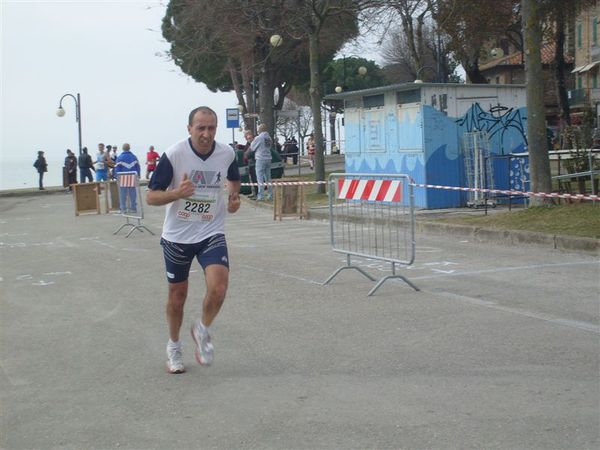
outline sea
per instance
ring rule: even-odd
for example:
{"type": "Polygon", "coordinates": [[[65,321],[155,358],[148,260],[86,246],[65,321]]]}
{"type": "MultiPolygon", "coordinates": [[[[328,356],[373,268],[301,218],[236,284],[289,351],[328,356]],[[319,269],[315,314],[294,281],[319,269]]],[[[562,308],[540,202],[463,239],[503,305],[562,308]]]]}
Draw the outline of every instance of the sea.
{"type": "MultiPolygon", "coordinates": [[[[32,166],[38,155],[34,153],[31,158],[27,159],[21,158],[2,158],[0,161],[0,191],[8,190],[34,188],[38,188],[38,175],[37,170],[32,166]]],[[[46,157],[48,165],[48,172],[45,172],[43,182],[45,187],[62,186],[62,172],[64,164],[64,158],[53,159],[46,157]]]]}

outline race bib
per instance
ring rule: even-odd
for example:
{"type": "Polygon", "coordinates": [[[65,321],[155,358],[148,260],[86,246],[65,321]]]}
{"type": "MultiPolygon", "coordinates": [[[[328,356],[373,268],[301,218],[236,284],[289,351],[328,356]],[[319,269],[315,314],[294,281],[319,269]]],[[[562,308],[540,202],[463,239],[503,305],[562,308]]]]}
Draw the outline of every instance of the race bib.
{"type": "Polygon", "coordinates": [[[189,198],[179,200],[177,212],[177,217],[181,220],[195,222],[212,222],[217,212],[217,205],[222,194],[222,177],[220,171],[192,170],[189,175],[189,179],[194,183],[195,189],[193,196],[189,198]]]}

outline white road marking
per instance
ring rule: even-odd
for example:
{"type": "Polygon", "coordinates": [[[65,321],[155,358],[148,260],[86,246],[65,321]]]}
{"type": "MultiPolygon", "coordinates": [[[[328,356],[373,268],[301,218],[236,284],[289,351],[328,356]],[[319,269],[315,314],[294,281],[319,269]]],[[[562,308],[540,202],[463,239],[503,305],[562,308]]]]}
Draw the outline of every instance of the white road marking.
{"type": "MultiPolygon", "coordinates": [[[[600,326],[593,323],[556,317],[547,314],[534,312],[522,309],[512,307],[504,306],[494,302],[443,291],[433,290],[428,293],[435,295],[472,304],[489,308],[496,310],[519,315],[549,322],[558,325],[565,326],[599,334],[600,334],[600,326]]],[[[422,291],[426,293],[428,291],[422,291]]]]}
{"type": "Polygon", "coordinates": [[[574,262],[555,263],[532,265],[524,266],[504,267],[489,269],[485,269],[474,271],[456,272],[449,274],[443,274],[427,275],[411,278],[411,280],[419,280],[443,277],[444,276],[465,276],[489,273],[500,273],[510,271],[532,270],[553,267],[559,267],[583,265],[598,264],[598,262],[584,261],[578,261],[574,262]]]}
{"type": "Polygon", "coordinates": [[[40,282],[32,283],[32,285],[37,286],[45,286],[55,284],[55,282],[53,281],[47,282],[43,280],[38,281],[40,282]]]}
{"type": "Polygon", "coordinates": [[[241,264],[236,267],[242,267],[267,274],[281,276],[281,277],[293,279],[311,284],[322,285],[322,282],[309,279],[281,272],[272,271],[263,269],[248,265],[241,264]]]}

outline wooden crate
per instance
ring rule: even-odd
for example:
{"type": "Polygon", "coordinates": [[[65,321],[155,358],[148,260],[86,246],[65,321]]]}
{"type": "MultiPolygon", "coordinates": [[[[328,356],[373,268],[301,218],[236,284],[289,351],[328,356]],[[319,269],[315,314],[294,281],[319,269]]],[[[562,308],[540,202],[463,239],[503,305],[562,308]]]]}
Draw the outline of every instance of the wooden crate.
{"type": "Polygon", "coordinates": [[[274,205],[273,209],[274,213],[274,220],[278,219],[281,221],[283,217],[294,217],[302,219],[307,217],[305,199],[304,186],[300,185],[275,185],[274,194],[274,205]]]}
{"type": "Polygon", "coordinates": [[[100,187],[100,183],[96,182],[91,183],[85,183],[73,184],[73,195],[75,207],[75,215],[78,216],[82,213],[92,213],[101,214],[99,194],[100,187]]]}

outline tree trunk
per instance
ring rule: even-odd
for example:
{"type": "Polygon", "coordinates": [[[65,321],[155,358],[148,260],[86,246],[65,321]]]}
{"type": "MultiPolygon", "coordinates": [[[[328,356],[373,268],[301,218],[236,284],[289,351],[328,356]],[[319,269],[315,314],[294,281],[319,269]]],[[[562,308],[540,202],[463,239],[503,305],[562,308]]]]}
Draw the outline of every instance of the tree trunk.
{"type": "MultiPolygon", "coordinates": [[[[245,95],[244,109],[243,114],[256,113],[255,98],[255,88],[253,83],[252,70],[254,70],[251,63],[244,61],[242,65],[242,82],[245,95]]],[[[244,117],[244,124],[246,129],[250,129],[255,135],[256,131],[256,118],[244,117]]]]}
{"type": "Polygon", "coordinates": [[[565,18],[563,9],[560,6],[557,11],[556,23],[556,27],[555,74],[558,104],[561,118],[560,125],[561,132],[565,126],[571,126],[570,113],[570,107],[565,82],[565,57],[564,53],[565,35],[565,18]]]}
{"type": "Polygon", "coordinates": [[[274,129],[275,131],[274,112],[273,103],[275,86],[273,80],[272,71],[265,65],[269,63],[267,61],[260,74],[259,105],[260,103],[260,122],[265,124],[271,137],[275,140],[274,129]]]}
{"type": "Polygon", "coordinates": [[[480,71],[477,59],[475,62],[471,61],[460,61],[464,68],[467,78],[471,84],[488,84],[488,82],[484,75],[480,71]]]}
{"type": "MultiPolygon", "coordinates": [[[[524,43],[526,82],[527,114],[527,133],[529,157],[531,184],[531,191],[551,193],[550,167],[547,148],[543,93],[543,74],[541,60],[541,47],[542,39],[540,5],[537,0],[521,0],[524,32],[524,43]]],[[[530,206],[538,206],[551,202],[543,197],[531,197],[530,206]]]]}
{"type": "MultiPolygon", "coordinates": [[[[322,125],[321,104],[319,56],[319,46],[318,35],[315,33],[309,33],[309,51],[310,73],[310,87],[309,91],[311,100],[311,108],[313,116],[313,122],[314,128],[313,133],[316,147],[315,152],[315,181],[321,181],[325,180],[324,151],[322,125]]],[[[317,193],[325,193],[325,186],[320,183],[317,187],[317,193]]]]}

